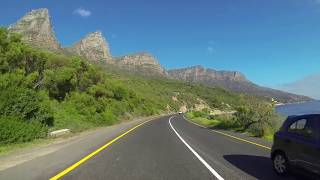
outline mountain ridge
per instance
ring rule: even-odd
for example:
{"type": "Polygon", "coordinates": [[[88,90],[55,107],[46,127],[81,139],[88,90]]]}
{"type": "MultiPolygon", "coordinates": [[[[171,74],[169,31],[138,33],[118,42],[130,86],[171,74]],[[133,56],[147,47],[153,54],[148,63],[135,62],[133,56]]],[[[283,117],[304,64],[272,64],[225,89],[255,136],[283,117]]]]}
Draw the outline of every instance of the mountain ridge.
{"type": "Polygon", "coordinates": [[[204,84],[210,86],[217,86],[236,92],[251,94],[278,100],[276,101],[286,102],[307,101],[312,99],[307,97],[293,94],[260,86],[255,84],[247,79],[243,73],[236,71],[219,71],[212,69],[203,67],[199,65],[186,68],[176,69],[167,71],[152,54],[145,52],[134,53],[117,57],[113,57],[110,52],[109,45],[106,39],[103,35],[101,31],[90,33],[72,45],[62,48],[55,36],[48,9],[44,8],[39,9],[29,12],[15,23],[9,27],[9,31],[21,34],[25,42],[37,47],[52,51],[79,56],[91,62],[101,62],[106,65],[111,65],[130,72],[153,76],[159,76],[167,78],[204,84]]]}
{"type": "Polygon", "coordinates": [[[169,76],[174,79],[203,84],[210,86],[215,86],[222,87],[228,90],[235,92],[241,93],[245,93],[264,97],[278,101],[285,102],[308,101],[313,100],[306,96],[293,94],[270,88],[260,86],[248,80],[241,72],[233,71],[219,71],[212,69],[203,67],[198,65],[199,66],[192,66],[188,68],[174,69],[168,71],[169,76]]]}
{"type": "Polygon", "coordinates": [[[204,74],[202,73],[208,73],[216,79],[226,79],[238,81],[248,81],[244,74],[238,71],[228,71],[224,70],[218,71],[210,68],[206,68],[200,65],[196,65],[188,67],[185,68],[181,68],[168,70],[168,74],[169,73],[171,77],[176,78],[184,78],[184,80],[187,80],[186,73],[184,77],[180,77],[178,76],[182,74],[177,74],[174,72],[187,72],[195,74],[194,78],[196,78],[193,80],[196,80],[204,74]]]}

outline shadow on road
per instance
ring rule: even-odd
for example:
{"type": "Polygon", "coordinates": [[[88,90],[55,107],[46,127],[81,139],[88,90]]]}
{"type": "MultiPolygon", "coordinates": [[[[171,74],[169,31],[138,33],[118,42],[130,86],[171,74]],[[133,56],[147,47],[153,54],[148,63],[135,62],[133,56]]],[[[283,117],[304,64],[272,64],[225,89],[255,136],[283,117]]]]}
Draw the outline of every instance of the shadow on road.
{"type": "Polygon", "coordinates": [[[258,179],[263,180],[273,180],[277,179],[288,180],[307,179],[304,176],[297,174],[290,175],[286,177],[280,177],[276,175],[272,168],[272,162],[269,158],[260,156],[242,155],[225,155],[224,158],[226,160],[236,167],[248,174],[258,179]]]}

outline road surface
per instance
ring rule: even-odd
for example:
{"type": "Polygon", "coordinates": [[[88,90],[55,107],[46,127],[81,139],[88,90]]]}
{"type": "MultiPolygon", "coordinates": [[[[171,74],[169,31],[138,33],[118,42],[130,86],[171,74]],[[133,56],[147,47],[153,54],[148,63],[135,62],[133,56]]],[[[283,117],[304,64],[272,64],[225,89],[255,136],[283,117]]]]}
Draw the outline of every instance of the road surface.
{"type": "MultiPolygon", "coordinates": [[[[109,144],[91,156],[84,159],[79,162],[80,158],[72,163],[79,163],[70,167],[71,164],[62,164],[57,168],[56,172],[48,171],[48,174],[42,172],[43,176],[39,176],[35,179],[45,179],[48,177],[57,177],[68,180],[106,179],[123,180],[159,179],[185,180],[192,179],[196,180],[209,179],[229,180],[250,179],[283,179],[274,174],[270,157],[270,150],[264,146],[268,145],[260,146],[214,132],[208,129],[197,126],[184,119],[183,115],[174,115],[156,119],[145,123],[140,126],[133,129],[109,144]]],[[[292,177],[288,177],[284,179],[295,179],[292,177]]],[[[5,179],[4,177],[9,178],[8,176],[1,176],[5,179]]]]}

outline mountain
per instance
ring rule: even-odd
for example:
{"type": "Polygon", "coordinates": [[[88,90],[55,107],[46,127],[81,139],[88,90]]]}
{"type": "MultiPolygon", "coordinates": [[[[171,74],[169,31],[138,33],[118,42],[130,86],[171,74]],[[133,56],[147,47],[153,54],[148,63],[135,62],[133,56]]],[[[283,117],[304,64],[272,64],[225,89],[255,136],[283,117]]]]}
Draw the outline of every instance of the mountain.
{"type": "Polygon", "coordinates": [[[19,20],[16,23],[9,26],[9,31],[21,34],[24,41],[37,47],[43,48],[49,50],[59,50],[61,49],[60,45],[56,39],[51,22],[48,9],[43,8],[43,9],[32,10],[32,11],[28,13],[19,20]]]}
{"type": "Polygon", "coordinates": [[[149,53],[145,52],[140,52],[142,53],[137,53],[123,56],[114,58],[113,63],[119,67],[127,70],[131,72],[145,74],[152,75],[167,76],[167,72],[166,71],[159,63],[154,56],[149,53]]]}
{"type": "Polygon", "coordinates": [[[195,83],[199,83],[211,86],[219,86],[231,91],[250,94],[264,97],[272,99],[273,98],[278,101],[285,102],[307,101],[311,100],[309,97],[288,93],[282,91],[264,87],[257,85],[246,79],[246,78],[242,73],[234,71],[218,71],[211,69],[206,69],[201,66],[193,66],[193,67],[171,70],[168,71],[169,76],[174,79],[186,81],[195,83]]]}
{"type": "Polygon", "coordinates": [[[218,71],[211,69],[206,69],[203,67],[199,65],[195,66],[194,66],[187,68],[177,69],[168,71],[169,74],[171,78],[187,81],[197,82],[198,81],[215,81],[215,83],[223,83],[227,81],[232,82],[243,82],[247,81],[247,80],[243,74],[239,72],[233,71],[218,71]]]}
{"type": "Polygon", "coordinates": [[[109,45],[106,39],[100,31],[90,33],[80,40],[71,46],[62,48],[56,39],[51,22],[48,9],[42,8],[41,9],[33,10],[28,13],[14,24],[9,27],[10,32],[18,33],[22,35],[22,39],[27,43],[42,49],[63,52],[64,54],[80,56],[92,62],[101,62],[108,65],[109,64],[130,72],[152,75],[166,76],[167,74],[166,70],[161,66],[154,56],[149,53],[144,52],[142,53],[136,53],[119,57],[115,57],[113,58],[110,52],[109,45]]]}
{"type": "Polygon", "coordinates": [[[152,54],[145,52],[131,54],[119,57],[112,57],[107,40],[100,31],[91,33],[71,46],[62,48],[56,39],[51,22],[48,9],[43,8],[43,9],[32,10],[23,17],[16,23],[7,28],[12,32],[20,33],[24,41],[34,46],[48,50],[61,52],[68,55],[75,55],[80,56],[89,61],[105,65],[112,68],[114,67],[132,73],[137,73],[149,76],[158,76],[197,83],[200,83],[212,86],[219,86],[232,91],[251,94],[275,99],[282,102],[293,102],[311,100],[308,97],[297,95],[259,86],[246,79],[246,78],[242,73],[233,71],[218,71],[211,69],[206,69],[200,66],[166,71],[152,54]]]}
{"type": "Polygon", "coordinates": [[[111,60],[112,58],[109,48],[109,46],[105,38],[100,31],[98,31],[89,34],[71,47],[69,47],[63,48],[70,52],[83,57],[89,60],[94,61],[102,61],[107,62],[111,60]]]}
{"type": "Polygon", "coordinates": [[[281,90],[287,91],[293,93],[300,94],[304,94],[308,96],[319,100],[320,98],[320,74],[316,74],[318,75],[311,75],[304,78],[300,80],[298,80],[294,82],[278,86],[277,88],[281,90]]]}

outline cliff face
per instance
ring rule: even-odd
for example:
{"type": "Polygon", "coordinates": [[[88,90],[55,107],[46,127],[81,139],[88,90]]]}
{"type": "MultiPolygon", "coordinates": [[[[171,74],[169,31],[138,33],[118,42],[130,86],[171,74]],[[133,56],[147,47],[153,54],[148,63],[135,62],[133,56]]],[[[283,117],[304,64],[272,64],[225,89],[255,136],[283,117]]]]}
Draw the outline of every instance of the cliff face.
{"type": "Polygon", "coordinates": [[[174,70],[167,71],[172,78],[180,80],[191,81],[195,82],[200,81],[209,81],[213,80],[220,81],[247,81],[245,77],[242,73],[234,71],[218,71],[211,69],[206,69],[201,66],[193,66],[189,68],[178,69],[174,70]]]}
{"type": "Polygon", "coordinates": [[[221,87],[234,92],[238,92],[243,93],[269,98],[273,98],[279,101],[286,102],[305,101],[312,100],[306,96],[302,96],[268,88],[257,85],[246,79],[246,78],[242,73],[234,71],[218,71],[211,69],[206,69],[200,66],[192,66],[194,67],[173,70],[169,70],[168,73],[171,78],[195,83],[199,83],[204,84],[210,86],[221,87]]]}
{"type": "Polygon", "coordinates": [[[89,34],[74,45],[72,47],[66,48],[66,50],[73,53],[83,57],[91,61],[96,61],[96,62],[100,61],[104,61],[106,62],[111,60],[112,58],[111,54],[109,50],[109,46],[106,40],[100,31],[98,31],[89,34]]]}
{"type": "Polygon", "coordinates": [[[32,11],[28,13],[14,24],[9,27],[9,31],[21,34],[24,41],[34,46],[50,50],[60,50],[60,45],[56,39],[52,26],[51,21],[49,14],[48,9],[39,9],[35,10],[32,10],[32,11]]]}
{"type": "Polygon", "coordinates": [[[142,52],[144,53],[137,53],[129,55],[113,58],[113,63],[121,68],[127,69],[128,70],[132,72],[145,74],[154,75],[167,76],[167,72],[166,71],[159,63],[154,56],[148,53],[142,52]]]}

